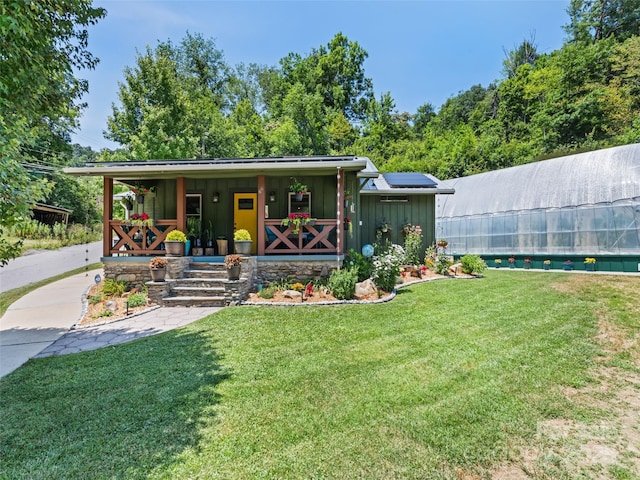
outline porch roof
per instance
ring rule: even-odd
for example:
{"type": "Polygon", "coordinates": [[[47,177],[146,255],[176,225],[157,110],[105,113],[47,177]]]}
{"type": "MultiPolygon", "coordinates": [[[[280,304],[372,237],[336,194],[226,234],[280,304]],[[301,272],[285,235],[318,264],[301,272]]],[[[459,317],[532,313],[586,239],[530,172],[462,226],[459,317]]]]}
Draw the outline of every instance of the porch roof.
{"type": "Polygon", "coordinates": [[[239,158],[219,158],[188,160],[162,160],[111,162],[91,162],[82,167],[69,167],[64,169],[65,173],[77,176],[103,176],[108,178],[127,179],[143,179],[174,178],[182,176],[194,178],[221,177],[231,177],[275,174],[282,175],[299,174],[303,171],[309,174],[328,174],[335,173],[338,168],[348,171],[368,172],[366,176],[374,176],[370,169],[373,163],[366,157],[351,156],[309,156],[287,157],[239,158]]]}

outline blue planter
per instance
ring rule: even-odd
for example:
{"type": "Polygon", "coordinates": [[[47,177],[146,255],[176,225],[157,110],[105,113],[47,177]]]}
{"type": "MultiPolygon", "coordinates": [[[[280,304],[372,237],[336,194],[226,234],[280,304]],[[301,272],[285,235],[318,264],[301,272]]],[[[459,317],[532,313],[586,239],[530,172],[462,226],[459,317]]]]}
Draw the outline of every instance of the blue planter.
{"type": "Polygon", "coordinates": [[[190,254],[191,244],[191,240],[187,240],[185,246],[185,256],[189,256],[190,254]]]}

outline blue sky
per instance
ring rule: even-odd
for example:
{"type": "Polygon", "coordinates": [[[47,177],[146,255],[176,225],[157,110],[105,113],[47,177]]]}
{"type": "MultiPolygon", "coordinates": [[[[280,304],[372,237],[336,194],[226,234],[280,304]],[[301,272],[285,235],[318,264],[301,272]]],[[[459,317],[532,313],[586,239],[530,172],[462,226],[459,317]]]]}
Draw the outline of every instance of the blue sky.
{"type": "Polygon", "coordinates": [[[500,78],[505,49],[510,50],[534,34],[539,53],[548,53],[562,46],[566,35],[561,27],[568,22],[566,10],[570,0],[505,0],[313,1],[122,0],[95,0],[94,5],[107,9],[107,16],[89,30],[89,50],[101,60],[95,70],[80,72],[80,77],[89,80],[90,93],[83,98],[89,104],[82,117],[80,130],[71,137],[73,142],[99,149],[118,146],[102,137],[113,102],[117,103],[118,82],[122,81],[124,67],[135,66],[136,53],[167,39],[179,42],[187,32],[200,33],[206,38],[213,38],[229,65],[256,63],[263,65],[277,65],[279,60],[292,51],[305,56],[313,49],[326,44],[340,31],[352,41],[356,41],[370,54],[365,63],[365,73],[373,82],[376,95],[389,91],[395,100],[398,111],[414,113],[421,104],[430,103],[438,109],[446,99],[477,84],[485,86],[500,78]]]}

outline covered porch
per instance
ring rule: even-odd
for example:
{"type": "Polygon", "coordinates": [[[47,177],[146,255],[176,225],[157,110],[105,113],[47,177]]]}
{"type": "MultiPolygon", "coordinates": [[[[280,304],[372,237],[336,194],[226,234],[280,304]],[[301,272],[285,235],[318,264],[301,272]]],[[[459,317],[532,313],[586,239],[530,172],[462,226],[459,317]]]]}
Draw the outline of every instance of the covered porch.
{"type": "Polygon", "coordinates": [[[249,159],[220,159],[103,163],[88,164],[84,167],[66,169],[70,174],[104,176],[103,257],[164,255],[164,243],[168,234],[175,229],[183,231],[202,247],[196,253],[220,256],[225,254],[217,240],[227,241],[228,252],[233,252],[233,233],[240,228],[251,232],[253,246],[252,254],[262,257],[298,255],[327,256],[342,256],[349,247],[357,247],[358,239],[346,234],[351,222],[356,222],[359,214],[359,191],[368,179],[378,177],[377,171],[366,157],[296,157],[249,159]],[[118,182],[138,192],[128,220],[114,218],[114,186],[118,182]],[[307,185],[306,191],[297,199],[291,189],[292,178],[307,185]],[[302,222],[286,221],[292,217],[304,217],[302,222]]]}

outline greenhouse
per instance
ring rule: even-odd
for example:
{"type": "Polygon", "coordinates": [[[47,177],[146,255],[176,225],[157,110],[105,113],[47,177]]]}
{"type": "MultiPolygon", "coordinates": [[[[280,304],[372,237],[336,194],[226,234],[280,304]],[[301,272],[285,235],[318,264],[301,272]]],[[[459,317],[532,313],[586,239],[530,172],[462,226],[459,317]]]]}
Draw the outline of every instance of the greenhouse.
{"type": "Polygon", "coordinates": [[[439,196],[437,203],[437,236],[448,240],[447,252],[456,256],[471,253],[481,254],[490,266],[502,266],[543,268],[545,263],[553,268],[586,269],[585,257],[596,258],[597,271],[640,271],[640,143],[563,157],[450,180],[446,183],[455,189],[455,195],[439,196]]]}

